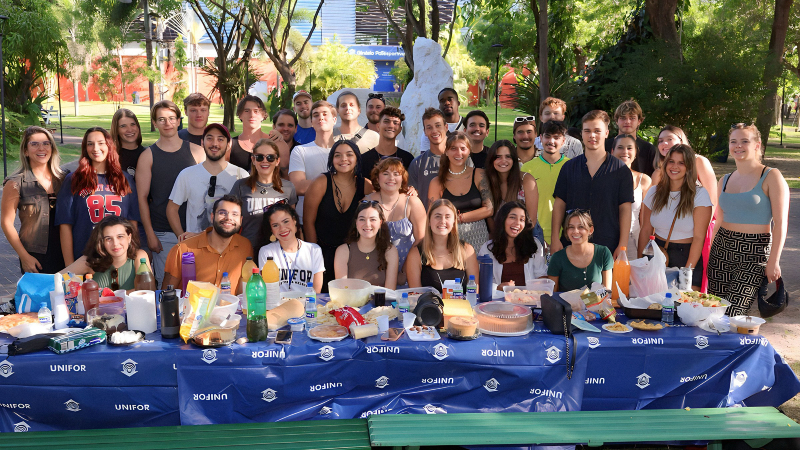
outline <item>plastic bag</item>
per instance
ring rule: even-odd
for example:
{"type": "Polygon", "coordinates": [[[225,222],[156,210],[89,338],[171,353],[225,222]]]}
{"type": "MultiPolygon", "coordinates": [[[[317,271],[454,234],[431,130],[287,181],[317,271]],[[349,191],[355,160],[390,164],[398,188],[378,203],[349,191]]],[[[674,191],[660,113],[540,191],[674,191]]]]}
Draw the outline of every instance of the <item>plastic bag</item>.
{"type": "Polygon", "coordinates": [[[218,300],[219,288],[211,283],[205,282],[190,281],[187,286],[187,291],[189,295],[188,302],[188,311],[183,315],[180,328],[180,335],[186,343],[199,330],[210,324],[210,319],[211,313],[218,300]]]}
{"type": "Polygon", "coordinates": [[[631,261],[631,280],[630,297],[645,297],[652,294],[667,292],[668,288],[665,272],[666,270],[666,259],[662,251],[655,251],[652,260],[645,257],[631,261]]]}
{"type": "Polygon", "coordinates": [[[50,306],[50,292],[54,290],[54,274],[32,273],[24,273],[18,281],[15,296],[15,303],[17,312],[21,313],[32,312],[37,312],[40,308],[40,304],[43,302],[50,306]]]}

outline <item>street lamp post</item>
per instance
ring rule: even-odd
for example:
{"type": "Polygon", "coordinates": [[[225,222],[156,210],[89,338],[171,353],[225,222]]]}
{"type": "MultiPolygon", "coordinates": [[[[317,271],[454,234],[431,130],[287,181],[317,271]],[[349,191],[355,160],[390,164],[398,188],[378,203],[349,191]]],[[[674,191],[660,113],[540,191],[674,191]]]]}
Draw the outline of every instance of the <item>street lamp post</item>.
{"type": "Polygon", "coordinates": [[[503,45],[501,44],[494,44],[490,47],[497,49],[496,69],[495,84],[495,94],[496,98],[495,105],[495,122],[494,131],[495,135],[494,138],[496,142],[497,138],[498,119],[499,97],[499,69],[500,53],[502,49],[503,45]]]}
{"type": "Polygon", "coordinates": [[[3,52],[2,47],[5,28],[5,24],[8,19],[8,17],[4,15],[0,15],[0,108],[2,108],[2,139],[3,155],[4,177],[7,177],[7,163],[6,140],[5,113],[4,86],[4,69],[3,52]]]}

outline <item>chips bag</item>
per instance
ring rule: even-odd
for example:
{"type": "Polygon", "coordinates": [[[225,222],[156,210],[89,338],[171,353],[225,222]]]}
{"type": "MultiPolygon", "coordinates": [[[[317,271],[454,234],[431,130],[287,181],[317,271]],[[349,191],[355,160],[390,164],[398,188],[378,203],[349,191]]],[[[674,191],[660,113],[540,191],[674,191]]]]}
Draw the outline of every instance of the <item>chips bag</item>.
{"type": "Polygon", "coordinates": [[[219,293],[218,287],[211,283],[206,282],[190,281],[187,286],[188,298],[188,310],[183,316],[180,329],[180,336],[186,342],[199,330],[210,324],[210,319],[211,313],[217,302],[219,293]]]}

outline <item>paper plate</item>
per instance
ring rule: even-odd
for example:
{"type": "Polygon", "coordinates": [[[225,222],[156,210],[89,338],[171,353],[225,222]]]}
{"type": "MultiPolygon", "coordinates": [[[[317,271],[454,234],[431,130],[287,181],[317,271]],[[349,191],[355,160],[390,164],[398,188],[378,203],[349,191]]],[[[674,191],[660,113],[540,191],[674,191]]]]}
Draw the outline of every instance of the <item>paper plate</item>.
{"type": "Polygon", "coordinates": [[[626,327],[626,331],[621,331],[610,329],[608,328],[611,326],[616,324],[612,324],[608,323],[603,325],[602,324],[602,328],[607,331],[613,333],[620,334],[627,333],[633,330],[634,329],[629,326],[624,324],[620,324],[626,327]]]}
{"type": "Polygon", "coordinates": [[[346,338],[349,334],[348,330],[344,326],[338,325],[319,325],[309,329],[307,333],[310,338],[322,342],[333,342],[340,341],[346,338]],[[323,332],[326,336],[320,336],[323,332]]]}

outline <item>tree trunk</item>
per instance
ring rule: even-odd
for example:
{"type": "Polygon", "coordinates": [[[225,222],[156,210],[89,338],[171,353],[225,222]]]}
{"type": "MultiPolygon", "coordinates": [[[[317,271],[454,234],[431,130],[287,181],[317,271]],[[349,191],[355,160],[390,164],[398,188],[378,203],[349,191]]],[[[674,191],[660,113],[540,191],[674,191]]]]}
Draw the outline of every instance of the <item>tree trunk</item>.
{"type": "Polygon", "coordinates": [[[77,79],[73,79],[72,82],[73,86],[74,98],[74,114],[77,118],[79,115],[79,83],[77,79]]]}
{"type": "Polygon", "coordinates": [[[769,45],[769,52],[764,71],[764,81],[766,89],[760,104],[756,124],[762,136],[762,152],[765,152],[770,130],[772,125],[775,106],[775,98],[778,88],[778,81],[781,74],[785,43],[789,22],[789,14],[794,0],[775,0],[775,9],[769,45]]]}
{"type": "Polygon", "coordinates": [[[539,79],[540,101],[542,101],[550,95],[548,56],[548,17],[547,0],[538,0],[539,6],[538,35],[539,46],[538,65],[539,79]]]}
{"type": "Polygon", "coordinates": [[[678,32],[675,22],[675,16],[678,0],[646,0],[645,4],[646,14],[649,20],[650,26],[655,37],[668,43],[673,50],[676,57],[680,57],[680,46],[678,32]]]}

